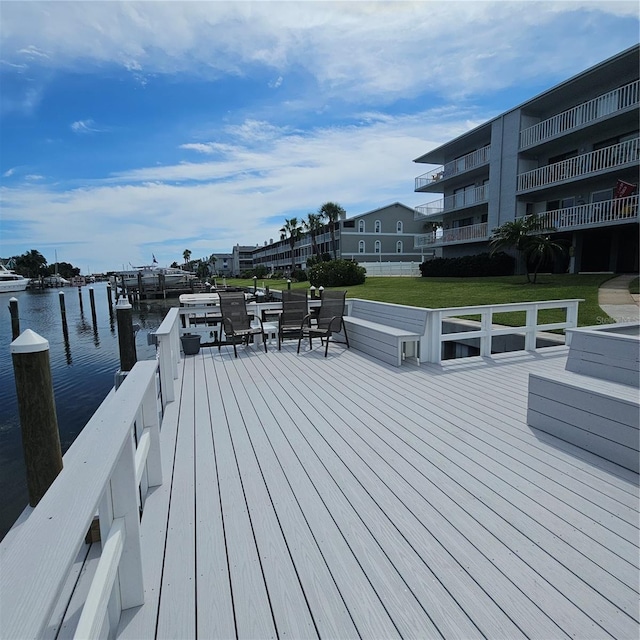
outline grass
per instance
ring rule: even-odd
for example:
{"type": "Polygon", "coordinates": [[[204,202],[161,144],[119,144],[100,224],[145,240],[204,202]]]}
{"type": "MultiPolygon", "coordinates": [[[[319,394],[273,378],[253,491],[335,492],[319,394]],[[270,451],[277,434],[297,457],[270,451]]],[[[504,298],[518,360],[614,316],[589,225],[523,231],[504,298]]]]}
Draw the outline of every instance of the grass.
{"type": "MultiPolygon", "coordinates": [[[[348,292],[348,297],[352,297],[422,307],[436,308],[565,299],[585,299],[579,306],[579,326],[602,324],[610,320],[598,305],[598,286],[614,276],[605,274],[570,274],[548,275],[538,275],[538,284],[528,284],[525,276],[490,277],[486,278],[417,278],[395,277],[368,277],[363,285],[344,287],[348,292]]],[[[524,313],[502,313],[495,318],[496,322],[510,326],[524,325],[524,313]]],[[[564,314],[560,309],[540,312],[540,319],[544,322],[560,322],[564,320],[564,314]]],[[[266,285],[273,289],[287,289],[286,280],[258,280],[258,287],[266,285]]],[[[227,285],[253,287],[253,280],[228,280],[227,285]]],[[[310,283],[292,283],[292,288],[308,288],[310,283]]]]}
{"type": "Polygon", "coordinates": [[[640,294],[640,278],[634,278],[629,284],[629,292],[632,294],[640,294]]]}

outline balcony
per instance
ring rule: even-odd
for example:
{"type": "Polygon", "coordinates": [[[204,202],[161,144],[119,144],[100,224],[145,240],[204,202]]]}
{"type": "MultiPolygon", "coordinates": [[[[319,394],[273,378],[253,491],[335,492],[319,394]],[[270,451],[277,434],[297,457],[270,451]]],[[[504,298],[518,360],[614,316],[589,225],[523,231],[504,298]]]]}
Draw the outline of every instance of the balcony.
{"type": "Polygon", "coordinates": [[[638,195],[633,195],[624,198],[620,198],[550,211],[541,215],[545,225],[558,231],[600,226],[607,226],[621,223],[638,221],[638,195]]]}
{"type": "Polygon", "coordinates": [[[640,138],[631,140],[536,169],[519,175],[518,180],[518,192],[527,191],[552,185],[574,179],[587,177],[606,170],[619,168],[636,163],[640,158],[640,138]]]}
{"type": "Polygon", "coordinates": [[[488,145],[450,162],[416,178],[414,191],[418,192],[422,189],[429,187],[443,180],[451,178],[487,164],[489,162],[490,150],[490,145],[488,145]]]}
{"type": "Polygon", "coordinates": [[[416,235],[414,241],[414,248],[418,249],[428,246],[453,244],[458,243],[470,242],[488,239],[488,223],[483,223],[455,228],[434,231],[426,234],[416,235]]]}
{"type": "Polygon", "coordinates": [[[416,207],[415,212],[414,219],[419,219],[423,217],[430,217],[444,213],[462,209],[487,202],[488,198],[488,183],[473,189],[464,190],[446,197],[440,200],[430,202],[416,207]]]}
{"type": "Polygon", "coordinates": [[[640,81],[637,80],[631,83],[556,115],[521,131],[520,136],[520,149],[530,147],[581,127],[596,120],[616,113],[638,104],[640,100],[640,81]]]}

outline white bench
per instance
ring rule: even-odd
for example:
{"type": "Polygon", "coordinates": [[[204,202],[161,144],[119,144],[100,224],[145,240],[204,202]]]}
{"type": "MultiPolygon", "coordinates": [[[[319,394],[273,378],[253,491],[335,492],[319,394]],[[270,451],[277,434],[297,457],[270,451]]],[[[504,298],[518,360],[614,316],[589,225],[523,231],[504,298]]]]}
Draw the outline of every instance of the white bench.
{"type": "Polygon", "coordinates": [[[419,344],[425,333],[428,311],[424,308],[412,307],[350,298],[348,302],[348,313],[343,319],[348,335],[350,346],[395,366],[400,366],[404,358],[413,356],[419,365],[419,344]]]}
{"type": "Polygon", "coordinates": [[[639,464],[640,406],[638,388],[569,371],[562,371],[551,375],[529,374],[529,385],[527,423],[531,426],[568,442],[637,473],[640,471],[639,464]]]}

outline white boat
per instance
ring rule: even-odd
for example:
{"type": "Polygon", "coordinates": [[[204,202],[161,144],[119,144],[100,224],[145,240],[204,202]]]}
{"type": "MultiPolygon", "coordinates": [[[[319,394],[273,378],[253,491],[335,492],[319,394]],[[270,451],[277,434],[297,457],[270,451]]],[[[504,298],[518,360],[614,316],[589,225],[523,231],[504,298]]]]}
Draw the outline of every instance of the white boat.
{"type": "Polygon", "coordinates": [[[158,286],[160,280],[159,276],[164,276],[164,282],[165,286],[175,286],[181,284],[187,284],[196,277],[193,273],[185,271],[179,268],[167,267],[160,267],[156,265],[145,265],[147,266],[133,267],[128,270],[118,271],[114,273],[111,279],[113,286],[122,286],[123,278],[126,287],[137,287],[141,281],[143,285],[151,286],[153,285],[158,286]]]}
{"type": "Polygon", "coordinates": [[[25,291],[30,281],[29,279],[17,274],[13,271],[8,269],[2,264],[0,262],[0,293],[25,291]]]}

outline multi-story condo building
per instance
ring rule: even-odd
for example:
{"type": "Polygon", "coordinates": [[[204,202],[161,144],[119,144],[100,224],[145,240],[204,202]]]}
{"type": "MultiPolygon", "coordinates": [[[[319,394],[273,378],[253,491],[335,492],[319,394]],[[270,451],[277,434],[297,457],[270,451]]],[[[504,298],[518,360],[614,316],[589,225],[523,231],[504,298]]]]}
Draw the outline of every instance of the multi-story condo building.
{"type": "MultiPolygon", "coordinates": [[[[337,221],[335,231],[335,254],[337,258],[352,259],[361,262],[388,262],[421,261],[429,248],[416,247],[415,238],[424,229],[424,222],[416,217],[413,209],[397,202],[374,210],[337,221]]],[[[253,266],[264,266],[271,272],[281,271],[288,272],[292,267],[291,247],[287,239],[275,241],[271,240],[253,249],[253,266]]],[[[297,269],[305,269],[307,260],[315,253],[310,233],[303,233],[294,246],[293,261],[297,269]]],[[[316,250],[318,254],[328,254],[333,258],[334,252],[329,226],[325,224],[315,239],[316,250]]]]}
{"type": "Polygon", "coordinates": [[[438,250],[444,258],[487,251],[492,231],[507,221],[529,214],[542,214],[558,239],[563,239],[570,248],[564,261],[555,265],[556,270],[633,272],[638,270],[638,200],[640,88],[639,83],[639,46],[634,46],[556,86],[447,143],[419,157],[414,161],[438,166],[415,179],[415,192],[442,194],[441,198],[416,208],[416,217],[437,222],[439,227],[416,237],[416,247],[430,247],[438,250]]]}
{"type": "Polygon", "coordinates": [[[242,246],[237,244],[232,248],[231,265],[231,273],[234,277],[238,277],[243,273],[249,271],[253,268],[253,252],[255,248],[254,246],[242,246]]]}

